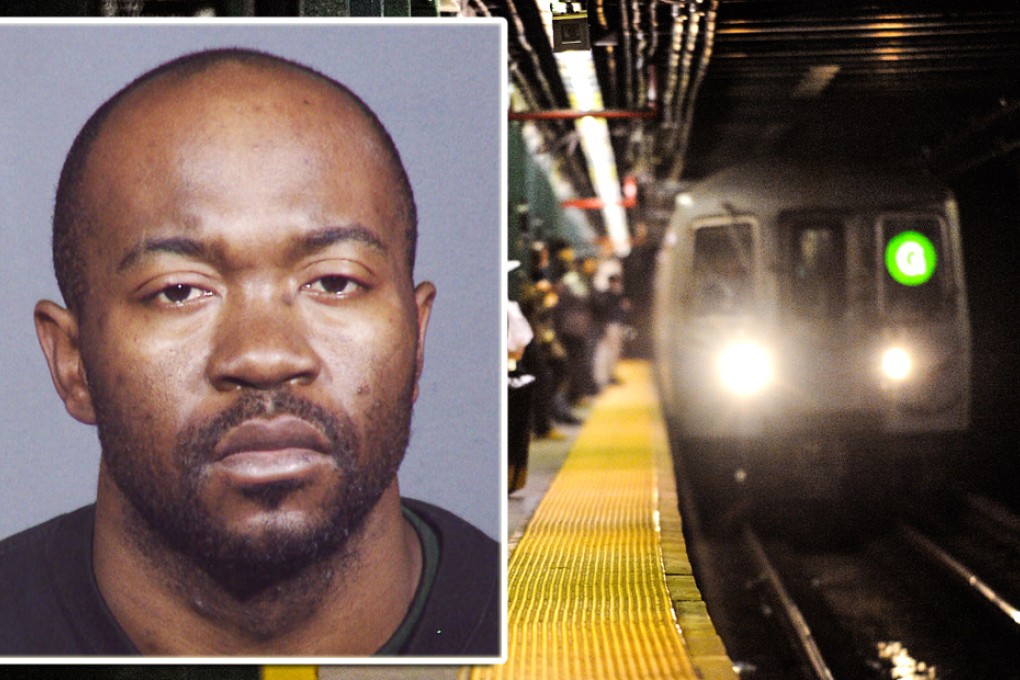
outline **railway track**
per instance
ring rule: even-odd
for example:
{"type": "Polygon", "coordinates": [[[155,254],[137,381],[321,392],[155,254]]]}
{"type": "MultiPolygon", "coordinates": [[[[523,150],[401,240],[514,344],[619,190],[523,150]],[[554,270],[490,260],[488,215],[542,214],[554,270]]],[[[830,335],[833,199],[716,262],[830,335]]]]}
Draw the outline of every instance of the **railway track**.
{"type": "Polygon", "coordinates": [[[844,537],[791,535],[776,527],[747,525],[731,536],[690,536],[703,544],[693,552],[706,601],[741,675],[747,678],[879,679],[893,678],[906,680],[1020,678],[1020,519],[986,499],[969,496],[952,519],[909,524],[892,521],[866,534],[853,533],[844,537]]]}
{"type": "Polygon", "coordinates": [[[936,527],[940,532],[937,540],[914,527],[906,525],[899,527],[900,534],[919,552],[980,601],[1020,631],[1020,594],[1020,518],[990,499],[971,494],[965,497],[964,516],[949,529],[936,527]]]}

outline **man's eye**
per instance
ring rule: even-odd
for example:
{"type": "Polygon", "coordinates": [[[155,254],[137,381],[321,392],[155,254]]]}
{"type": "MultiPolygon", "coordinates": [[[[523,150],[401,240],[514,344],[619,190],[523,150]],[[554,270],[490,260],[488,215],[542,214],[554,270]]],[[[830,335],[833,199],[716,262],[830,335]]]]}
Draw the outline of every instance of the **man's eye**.
{"type": "Polygon", "coordinates": [[[362,286],[349,277],[337,275],[331,275],[322,277],[306,285],[306,288],[318,292],[322,292],[339,297],[349,295],[361,289],[362,286]]]}
{"type": "Polygon", "coordinates": [[[184,303],[210,294],[209,292],[197,287],[184,284],[174,284],[163,289],[157,293],[157,298],[164,300],[175,305],[179,305],[184,303]]]}

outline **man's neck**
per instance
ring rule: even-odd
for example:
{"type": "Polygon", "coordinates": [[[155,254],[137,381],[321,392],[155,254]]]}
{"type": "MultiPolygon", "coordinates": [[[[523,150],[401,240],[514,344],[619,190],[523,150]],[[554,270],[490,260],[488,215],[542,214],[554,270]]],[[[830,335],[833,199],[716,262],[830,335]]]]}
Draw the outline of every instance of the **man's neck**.
{"type": "Polygon", "coordinates": [[[93,561],[98,587],[118,623],[142,654],[161,656],[293,656],[369,656],[382,646],[399,626],[413,598],[422,570],[422,553],[417,534],[403,516],[395,480],[341,551],[254,595],[239,600],[184,557],[163,546],[158,540],[140,541],[131,536],[133,523],[142,522],[103,474],[97,504],[93,561]]]}

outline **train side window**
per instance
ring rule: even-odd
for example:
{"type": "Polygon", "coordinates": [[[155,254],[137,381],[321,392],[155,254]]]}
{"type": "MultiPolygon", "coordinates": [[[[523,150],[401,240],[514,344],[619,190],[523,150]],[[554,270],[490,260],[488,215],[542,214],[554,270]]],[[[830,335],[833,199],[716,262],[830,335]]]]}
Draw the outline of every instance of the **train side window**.
{"type": "Polygon", "coordinates": [[[830,216],[817,216],[797,215],[780,218],[786,235],[788,257],[786,291],[786,304],[793,315],[809,318],[837,318],[844,314],[846,303],[846,268],[844,225],[840,219],[830,216]]]}
{"type": "Polygon", "coordinates": [[[915,318],[938,312],[946,306],[946,297],[944,293],[946,278],[943,272],[946,268],[942,235],[944,223],[935,215],[886,215],[880,217],[878,226],[881,237],[877,264],[883,284],[883,308],[887,315],[899,318],[915,318]]]}
{"type": "Polygon", "coordinates": [[[753,241],[751,224],[738,222],[714,226],[703,226],[696,229],[694,235],[693,264],[693,289],[692,312],[700,315],[720,314],[725,315],[741,313],[747,310],[753,301],[753,241]]]}

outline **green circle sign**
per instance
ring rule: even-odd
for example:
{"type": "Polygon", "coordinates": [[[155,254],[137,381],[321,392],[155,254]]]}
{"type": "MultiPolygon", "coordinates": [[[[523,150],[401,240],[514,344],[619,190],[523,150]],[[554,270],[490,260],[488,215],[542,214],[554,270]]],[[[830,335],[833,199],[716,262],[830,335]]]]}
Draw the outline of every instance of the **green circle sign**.
{"type": "Polygon", "coordinates": [[[904,286],[917,286],[923,284],[929,280],[935,272],[937,256],[935,248],[930,239],[917,231],[905,231],[898,234],[889,241],[885,251],[885,261],[887,269],[892,278],[904,286]]]}

